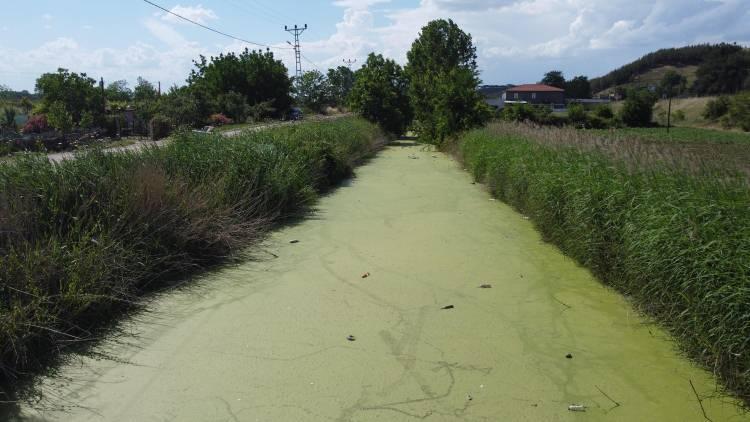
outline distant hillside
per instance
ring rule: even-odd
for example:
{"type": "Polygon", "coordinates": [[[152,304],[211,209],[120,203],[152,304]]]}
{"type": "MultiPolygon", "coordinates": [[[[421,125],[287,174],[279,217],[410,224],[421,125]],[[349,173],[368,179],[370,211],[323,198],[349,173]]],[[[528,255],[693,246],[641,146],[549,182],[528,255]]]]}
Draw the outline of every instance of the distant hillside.
{"type": "Polygon", "coordinates": [[[696,72],[699,66],[695,65],[691,65],[682,67],[669,66],[661,66],[647,71],[641,74],[634,75],[629,82],[609,87],[601,91],[595,92],[595,96],[606,96],[614,93],[619,87],[624,89],[657,86],[667,71],[673,70],[687,78],[687,86],[692,86],[697,78],[696,72]]]}
{"type": "Polygon", "coordinates": [[[724,43],[715,45],[707,44],[659,50],[648,54],[603,76],[591,80],[592,92],[597,93],[611,92],[615,87],[646,86],[657,82],[667,69],[676,69],[688,77],[689,86],[698,94],[710,94],[731,93],[742,89],[744,85],[750,86],[750,51],[738,45],[724,43]]]}

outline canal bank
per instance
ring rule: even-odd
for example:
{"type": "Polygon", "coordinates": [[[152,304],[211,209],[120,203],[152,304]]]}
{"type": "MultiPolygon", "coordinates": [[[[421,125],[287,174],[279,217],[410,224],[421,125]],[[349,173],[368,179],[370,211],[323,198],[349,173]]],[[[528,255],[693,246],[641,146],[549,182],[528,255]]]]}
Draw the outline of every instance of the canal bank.
{"type": "Polygon", "coordinates": [[[329,420],[502,420],[515,421],[618,420],[703,421],[701,404],[712,421],[745,420],[732,401],[717,394],[713,378],[680,356],[661,330],[643,320],[622,297],[601,285],[585,270],[541,240],[531,223],[502,203],[494,201],[449,158],[416,145],[396,143],[357,171],[357,177],[321,200],[314,217],[276,232],[258,254],[262,259],[212,273],[184,288],[155,298],[146,311],[122,325],[125,335],[102,342],[92,357],[73,357],[55,376],[42,380],[42,389],[48,393],[44,411],[24,408],[23,415],[44,420],[258,420],[262,421],[329,420]],[[570,412],[569,405],[585,406],[585,412],[570,412]]]}

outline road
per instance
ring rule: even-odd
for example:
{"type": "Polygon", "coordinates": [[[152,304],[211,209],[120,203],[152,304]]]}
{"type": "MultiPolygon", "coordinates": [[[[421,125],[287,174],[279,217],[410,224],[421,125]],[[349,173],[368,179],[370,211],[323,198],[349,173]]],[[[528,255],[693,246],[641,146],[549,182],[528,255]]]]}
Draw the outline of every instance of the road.
{"type": "Polygon", "coordinates": [[[36,420],[125,421],[704,421],[701,406],[689,383],[693,383],[712,421],[746,420],[732,401],[717,394],[712,377],[680,356],[665,334],[639,316],[625,299],[600,284],[589,273],[541,239],[528,219],[493,199],[448,157],[408,143],[396,143],[357,171],[357,177],[322,199],[314,217],[278,230],[257,254],[260,259],[207,274],[181,289],[155,297],[144,311],[122,325],[122,335],[104,341],[91,356],[75,356],[54,375],[40,380],[40,388],[49,394],[43,410],[25,407],[23,415],[36,420]],[[569,405],[583,405],[585,412],[570,411],[569,405]]]}

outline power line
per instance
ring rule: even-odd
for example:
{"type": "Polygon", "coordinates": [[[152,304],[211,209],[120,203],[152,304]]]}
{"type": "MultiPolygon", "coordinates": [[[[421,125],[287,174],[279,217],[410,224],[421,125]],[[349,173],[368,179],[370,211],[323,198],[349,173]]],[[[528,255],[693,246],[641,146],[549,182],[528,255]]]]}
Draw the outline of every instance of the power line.
{"type": "Polygon", "coordinates": [[[149,4],[161,10],[178,18],[193,24],[210,31],[229,38],[232,39],[249,44],[261,47],[272,49],[284,50],[288,50],[291,48],[281,47],[277,47],[255,42],[246,40],[242,38],[231,35],[207,26],[171,11],[149,0],[143,0],[144,2],[149,4]]]}
{"type": "Polygon", "coordinates": [[[322,73],[325,73],[316,63],[312,61],[302,54],[301,53],[302,58],[322,73]]]}
{"type": "Polygon", "coordinates": [[[298,27],[296,24],[292,29],[285,25],[284,30],[294,35],[294,43],[293,45],[295,53],[295,58],[296,70],[295,75],[298,79],[302,73],[301,58],[301,48],[299,40],[300,35],[309,27],[305,23],[304,27],[298,27]]]}
{"type": "Polygon", "coordinates": [[[275,23],[279,24],[283,24],[283,22],[271,14],[262,9],[253,10],[242,4],[235,1],[229,0],[224,0],[229,4],[242,10],[247,15],[257,19],[267,19],[275,23]]]}

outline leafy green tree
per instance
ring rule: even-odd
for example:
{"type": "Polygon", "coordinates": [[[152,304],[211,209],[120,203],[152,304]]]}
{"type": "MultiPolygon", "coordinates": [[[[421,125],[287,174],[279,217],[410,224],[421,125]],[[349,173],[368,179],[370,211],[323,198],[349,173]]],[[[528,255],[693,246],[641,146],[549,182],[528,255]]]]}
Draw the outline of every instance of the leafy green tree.
{"type": "Polygon", "coordinates": [[[188,87],[179,87],[173,86],[167,94],[162,96],[159,101],[158,112],[178,126],[195,126],[203,123],[208,117],[201,114],[199,107],[198,100],[193,93],[188,87]]]}
{"type": "Polygon", "coordinates": [[[127,102],[131,101],[133,98],[133,94],[132,90],[128,86],[127,81],[123,80],[119,80],[111,83],[105,88],[105,96],[108,101],[127,102]]]}
{"type": "Polygon", "coordinates": [[[708,55],[696,72],[696,80],[693,86],[693,90],[696,94],[703,95],[730,94],[738,92],[742,89],[746,79],[750,76],[750,53],[737,46],[726,44],[719,46],[708,55]]]}
{"type": "Polygon", "coordinates": [[[564,88],[566,92],[566,97],[570,98],[587,99],[592,97],[591,84],[586,76],[577,76],[570,80],[566,82],[564,88]]]}
{"type": "Polygon", "coordinates": [[[471,36],[463,31],[451,20],[441,20],[431,21],[425,26],[407,54],[408,61],[406,72],[409,82],[409,93],[415,116],[415,127],[420,137],[427,142],[440,144],[449,136],[466,129],[480,125],[490,117],[489,107],[477,89],[480,83],[476,60],[476,49],[472,42],[471,36]]]}
{"type": "Polygon", "coordinates": [[[565,89],[566,85],[566,81],[562,71],[556,70],[552,70],[554,71],[547,72],[543,78],[540,83],[546,85],[556,87],[561,89],[565,89]]]}
{"type": "Polygon", "coordinates": [[[62,132],[66,132],[71,130],[74,124],[74,120],[72,114],[67,109],[64,102],[60,101],[56,101],[49,106],[47,113],[47,120],[50,126],[62,132]]]}
{"type": "Polygon", "coordinates": [[[713,100],[708,101],[702,115],[706,120],[712,121],[716,121],[728,113],[730,102],[729,96],[720,96],[713,100]]]}
{"type": "Polygon", "coordinates": [[[672,99],[673,97],[681,94],[685,89],[687,85],[687,80],[684,76],[673,70],[670,70],[665,73],[660,82],[659,91],[662,95],[668,98],[667,125],[667,131],[669,131],[671,124],[671,117],[672,99]]]}
{"type": "Polygon", "coordinates": [[[600,104],[595,108],[594,113],[597,117],[604,119],[610,119],[614,118],[614,113],[612,107],[608,104],[600,104]]]}
{"type": "Polygon", "coordinates": [[[292,83],[288,75],[287,69],[281,61],[275,58],[272,52],[254,51],[246,49],[241,54],[229,53],[207,59],[201,56],[199,61],[194,62],[195,67],[188,78],[188,86],[194,94],[198,102],[199,111],[205,116],[217,111],[215,101],[219,95],[232,91],[245,96],[247,104],[251,106],[263,102],[271,101],[274,112],[277,116],[288,111],[292,103],[291,93],[292,83]]]}
{"type": "Polygon", "coordinates": [[[729,105],[726,117],[726,123],[732,127],[738,127],[745,131],[750,131],[750,92],[743,92],[733,97],[729,105]]]}
{"type": "Polygon", "coordinates": [[[586,122],[586,113],[585,109],[583,105],[579,103],[573,103],[568,106],[567,111],[568,118],[571,123],[578,124],[582,124],[586,122]]]}
{"type": "Polygon", "coordinates": [[[20,101],[19,103],[19,107],[23,110],[26,115],[30,114],[33,108],[33,104],[31,100],[27,97],[23,97],[20,101]]]}
{"type": "Polygon", "coordinates": [[[315,70],[304,73],[294,81],[294,88],[298,104],[315,112],[322,112],[327,105],[331,102],[329,97],[330,89],[327,78],[320,71],[315,70]]]}
{"type": "Polygon", "coordinates": [[[78,74],[61,68],[55,73],[47,73],[38,78],[36,84],[36,91],[41,97],[39,111],[44,113],[48,112],[53,104],[60,102],[75,123],[79,122],[83,113],[88,111],[96,115],[102,115],[104,108],[104,99],[96,85],[96,81],[84,73],[78,74]]]}
{"type": "Polygon", "coordinates": [[[355,78],[355,74],[347,66],[340,66],[335,69],[329,69],[327,75],[330,91],[330,99],[333,105],[340,106],[345,105],[349,94],[354,84],[355,78]]]}
{"type": "Polygon", "coordinates": [[[355,81],[349,96],[349,105],[353,111],[358,113],[368,120],[379,124],[385,131],[397,135],[405,133],[412,119],[412,110],[409,99],[408,90],[408,83],[404,72],[400,66],[394,61],[372,53],[368,57],[364,66],[355,73],[355,81]]]}
{"type": "Polygon", "coordinates": [[[133,100],[137,102],[149,101],[153,101],[158,99],[158,92],[152,83],[142,77],[138,77],[136,86],[133,91],[133,100]]]}
{"type": "Polygon", "coordinates": [[[89,129],[93,127],[95,123],[95,118],[93,114],[89,112],[84,112],[81,119],[79,123],[79,127],[87,129],[89,129]]]}
{"type": "Polygon", "coordinates": [[[627,96],[620,114],[620,118],[625,125],[633,127],[644,127],[652,125],[654,104],[655,105],[657,101],[657,96],[645,89],[633,90],[628,91],[627,96]]]}
{"type": "Polygon", "coordinates": [[[16,110],[12,107],[6,107],[3,111],[3,121],[1,126],[9,128],[15,130],[16,126],[15,122],[16,114],[16,110]]]}
{"type": "Polygon", "coordinates": [[[218,111],[228,116],[238,123],[244,122],[247,117],[249,107],[245,96],[233,91],[229,91],[229,92],[219,95],[218,100],[218,111]]]}

